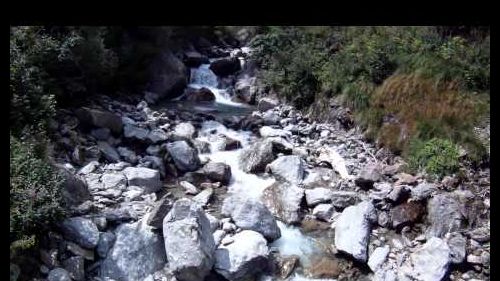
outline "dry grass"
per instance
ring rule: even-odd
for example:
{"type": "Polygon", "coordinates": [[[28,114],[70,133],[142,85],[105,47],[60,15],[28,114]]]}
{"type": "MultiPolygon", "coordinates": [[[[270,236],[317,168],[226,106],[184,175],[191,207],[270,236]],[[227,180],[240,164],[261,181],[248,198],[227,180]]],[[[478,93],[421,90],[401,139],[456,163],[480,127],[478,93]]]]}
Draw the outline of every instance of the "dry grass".
{"type": "Polygon", "coordinates": [[[457,83],[439,83],[434,80],[425,78],[416,74],[409,75],[395,74],[384,81],[372,94],[371,103],[373,109],[383,110],[384,115],[392,114],[397,121],[381,125],[378,135],[379,141],[392,149],[399,150],[403,149],[412,137],[443,137],[454,138],[455,130],[468,128],[478,119],[478,99],[459,91],[457,83]]]}

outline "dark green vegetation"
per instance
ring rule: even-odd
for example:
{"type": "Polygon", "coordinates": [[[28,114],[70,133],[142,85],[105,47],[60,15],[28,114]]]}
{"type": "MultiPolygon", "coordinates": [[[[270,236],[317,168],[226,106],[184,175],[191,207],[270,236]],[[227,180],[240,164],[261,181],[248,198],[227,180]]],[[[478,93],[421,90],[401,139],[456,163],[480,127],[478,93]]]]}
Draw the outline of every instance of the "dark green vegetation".
{"type": "Polygon", "coordinates": [[[489,112],[490,57],[489,28],[429,27],[268,27],[251,42],[256,49],[254,56],[261,68],[260,76],[273,93],[301,109],[316,113],[314,117],[325,117],[330,109],[327,105],[329,99],[334,98],[352,109],[358,122],[366,131],[367,137],[377,140],[380,144],[407,157],[413,169],[422,168],[433,174],[442,174],[455,171],[458,167],[458,155],[456,145],[462,146],[468,153],[468,157],[474,162],[481,162],[486,156],[486,151],[471,129],[489,112]],[[444,149],[447,153],[441,157],[434,156],[444,149]],[[410,143],[423,143],[412,147],[410,143]]]}

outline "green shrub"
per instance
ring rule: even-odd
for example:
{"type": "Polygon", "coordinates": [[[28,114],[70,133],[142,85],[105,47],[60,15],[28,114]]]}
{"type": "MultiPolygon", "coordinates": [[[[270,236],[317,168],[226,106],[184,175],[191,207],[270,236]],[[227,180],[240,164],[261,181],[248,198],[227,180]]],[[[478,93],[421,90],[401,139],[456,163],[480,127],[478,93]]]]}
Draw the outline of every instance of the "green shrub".
{"type": "Polygon", "coordinates": [[[11,135],[10,140],[10,234],[11,242],[20,239],[24,239],[46,229],[52,222],[56,221],[64,215],[64,206],[61,195],[61,190],[62,178],[46,160],[39,146],[29,141],[22,141],[16,138],[11,135]]]}
{"type": "Polygon", "coordinates": [[[434,138],[427,141],[416,140],[411,144],[408,159],[410,169],[417,170],[423,170],[432,176],[439,177],[458,171],[459,165],[459,151],[457,146],[449,140],[434,138]]]}

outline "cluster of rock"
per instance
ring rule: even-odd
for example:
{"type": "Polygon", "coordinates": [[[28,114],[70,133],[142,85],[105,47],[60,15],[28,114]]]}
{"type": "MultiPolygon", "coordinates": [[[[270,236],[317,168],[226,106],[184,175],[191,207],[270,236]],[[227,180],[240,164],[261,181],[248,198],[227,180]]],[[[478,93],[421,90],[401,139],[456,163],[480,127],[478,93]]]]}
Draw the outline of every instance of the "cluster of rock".
{"type": "MultiPolygon", "coordinates": [[[[275,100],[263,98],[256,104],[259,110],[245,117],[225,118],[202,113],[166,109],[154,112],[145,101],[120,101],[102,97],[99,102],[73,112],[61,111],[57,122],[52,125],[61,170],[66,179],[63,195],[73,213],[43,240],[40,256],[43,263],[39,271],[49,280],[161,280],[200,281],[212,274],[218,274],[231,281],[247,279],[262,273],[275,273],[286,279],[300,263],[300,257],[275,255],[269,244],[282,236],[276,220],[292,225],[304,226],[314,221],[318,229],[321,224],[334,231],[331,251],[368,265],[373,272],[371,280],[441,280],[448,274],[454,280],[489,278],[489,181],[489,170],[469,182],[460,182],[452,176],[438,182],[429,182],[424,176],[403,173],[404,161],[364,141],[361,133],[354,128],[347,130],[342,122],[327,124],[314,122],[292,107],[278,104],[275,100]],[[253,131],[259,138],[241,150],[238,161],[241,171],[275,178],[275,182],[264,189],[260,200],[225,192],[232,179],[232,167],[200,157],[214,148],[199,137],[202,123],[214,119],[228,129],[253,131]],[[484,186],[488,192],[472,193],[468,186],[484,186]],[[474,269],[461,273],[458,265],[469,265],[474,269]]],[[[250,103],[257,99],[255,82],[251,76],[242,76],[234,80],[237,99],[250,103]]],[[[236,68],[236,59],[241,53],[211,64],[211,70],[226,79],[241,69],[239,60],[236,68]]],[[[323,270],[335,267],[328,259],[305,271],[322,278],[343,278],[341,270],[323,270]]],[[[191,50],[185,54],[184,63],[192,67],[207,62],[208,57],[191,50]]],[[[241,148],[241,142],[224,135],[218,135],[224,142],[218,149],[232,150],[241,148]]],[[[197,100],[210,100],[206,94],[197,94],[197,100]]]]}

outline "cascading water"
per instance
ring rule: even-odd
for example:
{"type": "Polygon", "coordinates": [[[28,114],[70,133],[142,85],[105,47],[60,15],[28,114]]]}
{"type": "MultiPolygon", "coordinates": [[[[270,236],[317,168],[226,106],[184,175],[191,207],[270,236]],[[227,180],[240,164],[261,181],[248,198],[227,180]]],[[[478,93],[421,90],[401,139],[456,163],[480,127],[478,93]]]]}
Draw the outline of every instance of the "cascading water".
{"type": "Polygon", "coordinates": [[[218,103],[230,105],[243,106],[242,104],[233,102],[227,90],[228,89],[224,89],[218,88],[218,79],[216,75],[209,69],[210,64],[203,64],[196,68],[191,68],[191,76],[190,83],[188,87],[199,89],[204,87],[207,88],[214,93],[215,97],[215,102],[218,103]]]}

